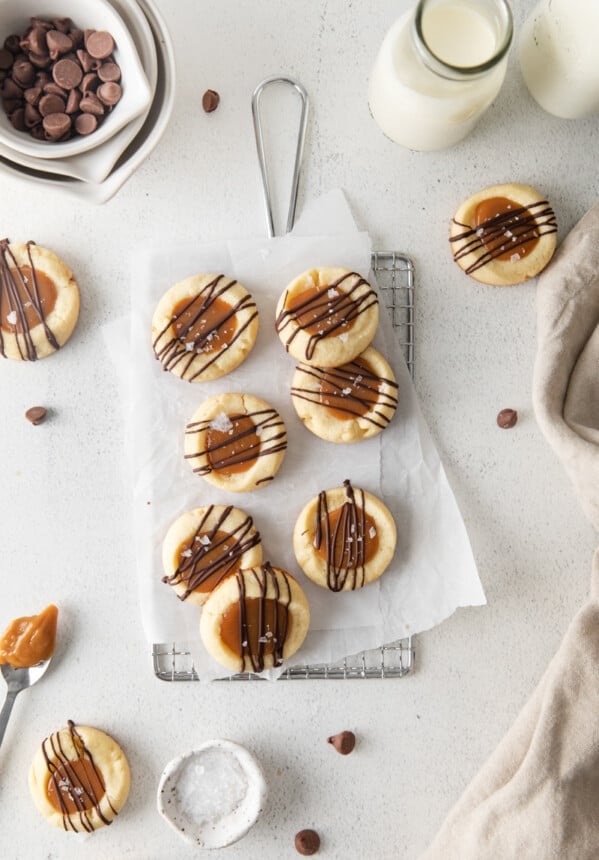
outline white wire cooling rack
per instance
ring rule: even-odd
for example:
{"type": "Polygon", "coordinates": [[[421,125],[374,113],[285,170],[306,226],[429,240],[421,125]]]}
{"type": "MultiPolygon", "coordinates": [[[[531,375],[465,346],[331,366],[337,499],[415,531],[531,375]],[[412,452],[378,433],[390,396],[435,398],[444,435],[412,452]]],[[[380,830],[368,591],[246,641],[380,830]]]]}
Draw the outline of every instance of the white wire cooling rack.
{"type": "MultiPolygon", "coordinates": [[[[408,637],[375,649],[362,652],[332,664],[294,665],[284,671],[278,680],[319,680],[382,679],[403,677],[414,669],[415,651],[413,637],[408,637]]],[[[376,277],[380,294],[391,316],[393,325],[398,334],[410,374],[414,377],[414,290],[415,286],[414,265],[410,258],[401,252],[389,251],[377,251],[372,254],[371,267],[376,277]]],[[[161,681],[199,681],[191,653],[183,643],[154,643],[152,652],[154,673],[161,681]]],[[[236,681],[263,680],[259,675],[251,673],[238,673],[219,680],[232,682],[236,681]]]]}

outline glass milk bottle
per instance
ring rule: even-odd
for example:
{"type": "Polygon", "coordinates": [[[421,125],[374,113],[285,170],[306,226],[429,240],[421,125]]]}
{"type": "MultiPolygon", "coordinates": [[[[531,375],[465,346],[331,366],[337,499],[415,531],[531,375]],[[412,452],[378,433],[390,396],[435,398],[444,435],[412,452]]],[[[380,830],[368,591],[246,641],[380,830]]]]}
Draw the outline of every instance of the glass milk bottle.
{"type": "Polygon", "coordinates": [[[543,109],[561,118],[577,118],[599,113],[599,0],[541,0],[528,17],[522,29],[519,44],[519,56],[522,73],[530,92],[543,109]]]}
{"type": "Polygon", "coordinates": [[[393,140],[413,150],[437,150],[453,146],[468,134],[499,92],[505,76],[507,57],[513,34],[512,14],[506,0],[420,0],[415,8],[403,15],[391,28],[385,37],[375,62],[369,82],[369,103],[373,117],[384,133],[393,140]]]}

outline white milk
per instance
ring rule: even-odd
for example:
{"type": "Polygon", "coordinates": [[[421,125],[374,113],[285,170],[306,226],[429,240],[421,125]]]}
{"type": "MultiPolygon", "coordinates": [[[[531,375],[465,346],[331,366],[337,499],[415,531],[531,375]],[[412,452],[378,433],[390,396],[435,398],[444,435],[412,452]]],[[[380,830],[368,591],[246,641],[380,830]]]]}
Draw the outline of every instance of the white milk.
{"type": "Polygon", "coordinates": [[[563,118],[578,118],[599,112],[599,0],[543,0],[534,9],[523,26],[519,44],[519,55],[522,74],[532,95],[546,111],[563,118]]]}
{"type": "Polygon", "coordinates": [[[508,48],[511,37],[511,16],[507,8],[508,32],[500,26],[498,16],[490,14],[492,4],[463,0],[422,1],[419,5],[422,12],[422,33],[425,45],[423,49],[414,27],[414,10],[407,13],[397,21],[386,35],[374,65],[369,84],[369,104],[374,118],[385,134],[398,143],[415,150],[435,150],[452,146],[467,135],[498,93],[505,75],[508,48]],[[484,64],[490,64],[488,69],[479,69],[484,64]]]}

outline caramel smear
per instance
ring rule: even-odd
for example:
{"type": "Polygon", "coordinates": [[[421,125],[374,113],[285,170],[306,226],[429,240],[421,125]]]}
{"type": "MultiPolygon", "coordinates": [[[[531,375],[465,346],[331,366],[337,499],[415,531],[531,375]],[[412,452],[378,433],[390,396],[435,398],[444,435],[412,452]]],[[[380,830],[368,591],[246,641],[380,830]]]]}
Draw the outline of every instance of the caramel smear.
{"type": "Polygon", "coordinates": [[[8,333],[16,332],[21,334],[32,329],[43,322],[55,307],[57,296],[57,290],[54,281],[40,270],[34,270],[29,266],[22,266],[18,269],[11,268],[9,286],[0,292],[0,318],[1,328],[8,333]]]}
{"type": "Polygon", "coordinates": [[[180,340],[193,345],[193,349],[207,354],[220,351],[232,343],[237,329],[236,310],[221,298],[216,298],[209,302],[201,294],[190,301],[187,297],[176,304],[173,314],[173,327],[176,337],[180,340]]]}
{"type": "Polygon", "coordinates": [[[478,205],[475,212],[475,219],[477,230],[483,230],[480,237],[485,248],[493,253],[493,258],[505,261],[512,261],[517,254],[519,259],[530,254],[539,241],[540,235],[537,229],[536,218],[528,209],[521,206],[508,198],[498,197],[481,201],[478,205]]]}
{"type": "Polygon", "coordinates": [[[89,758],[82,757],[71,761],[64,761],[53,770],[47,786],[47,793],[48,799],[54,808],[65,816],[69,816],[98,807],[100,801],[106,792],[100,773],[89,758]]]}
{"type": "Polygon", "coordinates": [[[0,640],[0,664],[8,664],[15,668],[28,668],[48,659],[53,655],[55,648],[58,613],[58,609],[55,605],[51,604],[38,615],[18,618],[12,621],[0,640]]]}

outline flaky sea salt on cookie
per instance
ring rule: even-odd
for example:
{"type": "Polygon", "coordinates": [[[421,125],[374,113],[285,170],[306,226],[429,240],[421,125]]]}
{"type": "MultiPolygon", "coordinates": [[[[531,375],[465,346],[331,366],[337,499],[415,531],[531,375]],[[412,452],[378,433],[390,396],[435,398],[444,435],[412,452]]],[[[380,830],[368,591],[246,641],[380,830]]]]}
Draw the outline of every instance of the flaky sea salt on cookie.
{"type": "Polygon", "coordinates": [[[306,575],[318,585],[335,592],[358,589],[378,579],[389,565],[395,552],[397,537],[395,522],[387,507],[376,497],[362,489],[354,488],[347,479],[342,486],[321,492],[306,505],[299,515],[294,528],[293,543],[296,559],[306,575]]]}
{"type": "Polygon", "coordinates": [[[121,747],[111,736],[96,728],[78,725],[68,720],[68,726],[54,733],[44,740],[34,757],[29,774],[29,788],[36,806],[51,824],[70,832],[91,832],[111,823],[125,804],[130,789],[130,772],[127,760],[121,747]]]}
{"type": "Polygon", "coordinates": [[[186,429],[184,444],[185,457],[194,472],[213,485],[232,492],[246,492],[263,487],[274,478],[282,462],[287,445],[286,426],[277,411],[264,401],[250,394],[234,393],[222,393],[207,399],[194,414],[186,429]]]}
{"type": "Polygon", "coordinates": [[[72,334],[78,319],[79,311],[79,290],[73,274],[63,261],[52,252],[33,243],[13,244],[5,239],[0,241],[0,355],[16,360],[33,361],[49,356],[65,344],[72,334]]]}
{"type": "Polygon", "coordinates": [[[235,280],[224,275],[200,274],[186,279],[174,285],[161,298],[152,320],[153,351],[165,369],[177,376],[191,382],[200,382],[216,379],[232,371],[244,361],[253,347],[257,335],[259,322],[256,304],[249,292],[235,280]]]}
{"type": "Polygon", "coordinates": [[[211,505],[183,513],[169,528],[163,544],[163,565],[166,575],[162,581],[172,586],[179,598],[198,605],[205,603],[212,591],[225,579],[240,569],[259,565],[262,560],[262,548],[259,534],[255,528],[252,518],[240,509],[232,506],[211,505]]]}
{"type": "Polygon", "coordinates": [[[306,596],[294,577],[284,570],[266,562],[261,566],[239,571],[215,589],[202,609],[200,621],[200,635],[207,650],[217,662],[229,669],[240,672],[258,672],[279,666],[300,648],[309,629],[310,611],[306,596]]]}
{"type": "Polygon", "coordinates": [[[376,332],[379,317],[378,300],[375,292],[365,279],[355,272],[340,267],[324,267],[304,272],[290,283],[280,298],[277,306],[275,326],[280,339],[289,353],[299,361],[319,367],[336,367],[351,361],[368,347],[376,332]]]}
{"type": "Polygon", "coordinates": [[[557,222],[552,208],[539,192],[527,185],[515,183],[490,186],[471,196],[457,210],[450,227],[450,241],[455,261],[466,273],[479,282],[499,286],[516,284],[537,276],[550,262],[556,247],[557,222]]]}
{"type": "Polygon", "coordinates": [[[398,401],[398,386],[391,368],[382,355],[372,347],[352,361],[338,368],[320,368],[301,363],[297,368],[292,381],[291,394],[293,404],[299,417],[306,427],[319,438],[336,443],[353,443],[376,435],[387,427],[395,412],[398,401]]]}

